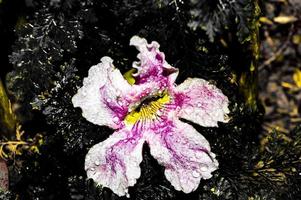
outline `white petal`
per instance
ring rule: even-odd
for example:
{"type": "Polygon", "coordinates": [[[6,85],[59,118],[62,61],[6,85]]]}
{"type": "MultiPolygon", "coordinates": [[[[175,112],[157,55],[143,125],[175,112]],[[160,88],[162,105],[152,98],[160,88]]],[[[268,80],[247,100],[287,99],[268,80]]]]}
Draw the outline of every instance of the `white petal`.
{"type": "Polygon", "coordinates": [[[189,193],[197,189],[201,179],[207,179],[212,177],[211,173],[218,168],[218,164],[214,154],[210,151],[210,147],[208,141],[190,125],[177,120],[172,121],[168,121],[160,126],[157,127],[157,131],[153,132],[148,132],[143,135],[150,147],[151,154],[159,163],[165,167],[165,175],[176,190],[180,190],[186,193],[189,193]]]}
{"type": "Polygon", "coordinates": [[[142,160],[142,150],[144,139],[137,134],[129,133],[129,131],[124,129],[116,132],[112,135],[106,140],[100,143],[95,145],[91,148],[86,156],[85,167],[87,174],[88,178],[92,178],[95,182],[101,186],[110,188],[114,193],[120,196],[128,195],[128,187],[133,186],[136,182],[136,180],[140,177],[141,171],[139,166],[142,160]],[[129,137],[129,135],[133,135],[133,137],[129,137]]]}
{"type": "Polygon", "coordinates": [[[227,114],[229,113],[228,105],[229,103],[228,98],[224,95],[220,89],[206,81],[202,79],[196,78],[187,78],[183,83],[176,87],[175,92],[177,97],[176,101],[181,109],[178,115],[180,117],[201,125],[207,127],[211,127],[218,126],[217,122],[228,122],[228,118],[227,114]]]}
{"type": "Polygon", "coordinates": [[[101,59],[101,63],[91,67],[89,71],[88,77],[83,80],[83,85],[74,96],[72,100],[74,107],[80,107],[82,110],[82,115],[89,121],[95,124],[101,125],[105,125],[115,129],[120,127],[120,123],[123,115],[127,112],[127,107],[121,105],[126,102],[117,102],[124,100],[124,96],[132,89],[128,82],[124,79],[119,70],[114,67],[112,63],[114,61],[108,57],[104,57],[101,59]]]}

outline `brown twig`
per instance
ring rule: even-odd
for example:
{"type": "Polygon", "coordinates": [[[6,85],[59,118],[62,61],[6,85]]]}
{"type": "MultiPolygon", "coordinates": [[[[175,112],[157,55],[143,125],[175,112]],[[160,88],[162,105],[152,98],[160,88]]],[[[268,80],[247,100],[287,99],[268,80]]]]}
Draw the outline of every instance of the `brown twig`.
{"type": "Polygon", "coordinates": [[[288,36],[286,40],[278,49],[272,56],[261,64],[258,69],[259,69],[259,71],[263,70],[265,67],[273,63],[284,51],[288,46],[293,35],[294,29],[294,24],[292,24],[290,28],[288,36]]]}

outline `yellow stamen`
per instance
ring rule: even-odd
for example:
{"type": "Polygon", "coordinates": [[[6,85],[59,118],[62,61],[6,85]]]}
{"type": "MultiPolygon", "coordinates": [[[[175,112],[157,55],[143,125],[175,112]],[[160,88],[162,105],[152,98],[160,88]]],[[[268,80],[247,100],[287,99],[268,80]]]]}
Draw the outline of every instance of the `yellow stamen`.
{"type": "Polygon", "coordinates": [[[135,109],[126,116],[124,120],[127,125],[132,125],[136,123],[136,122],[140,120],[144,121],[145,120],[149,120],[155,118],[158,111],[163,108],[166,103],[170,102],[170,96],[165,92],[162,97],[154,101],[153,101],[146,105],[142,105],[139,111],[135,110],[135,109]]]}

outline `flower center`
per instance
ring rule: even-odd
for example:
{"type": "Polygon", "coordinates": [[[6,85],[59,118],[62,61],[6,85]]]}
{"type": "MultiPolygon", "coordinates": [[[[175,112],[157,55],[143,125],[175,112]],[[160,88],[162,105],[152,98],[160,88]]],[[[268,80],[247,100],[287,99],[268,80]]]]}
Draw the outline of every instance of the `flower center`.
{"type": "Polygon", "coordinates": [[[161,114],[157,113],[163,108],[166,103],[170,102],[170,97],[167,92],[163,92],[162,94],[159,94],[155,96],[149,96],[141,101],[137,107],[132,111],[128,113],[124,120],[127,125],[132,125],[136,123],[137,121],[142,120],[140,121],[151,120],[155,119],[161,114]]]}

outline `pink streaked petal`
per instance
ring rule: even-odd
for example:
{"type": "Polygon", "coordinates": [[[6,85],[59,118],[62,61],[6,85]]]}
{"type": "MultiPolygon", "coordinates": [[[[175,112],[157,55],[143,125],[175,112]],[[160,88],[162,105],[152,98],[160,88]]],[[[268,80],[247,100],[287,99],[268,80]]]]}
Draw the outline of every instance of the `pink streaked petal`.
{"type": "Polygon", "coordinates": [[[155,40],[150,44],[147,43],[146,39],[142,38],[138,36],[133,36],[130,41],[130,45],[135,46],[140,53],[136,57],[141,61],[133,63],[133,67],[139,71],[135,74],[137,83],[144,83],[148,81],[165,81],[173,84],[178,74],[178,69],[173,67],[166,62],[164,53],[159,51],[160,46],[155,40]]]}
{"type": "Polygon", "coordinates": [[[227,96],[224,95],[220,89],[206,81],[202,79],[196,78],[187,78],[183,83],[176,87],[175,92],[175,100],[178,106],[181,108],[178,114],[179,118],[183,118],[198,124],[202,126],[209,127],[213,127],[218,126],[217,122],[228,122],[228,117],[227,115],[229,112],[228,106],[229,102],[227,96]]]}
{"type": "Polygon", "coordinates": [[[152,156],[157,159],[159,163],[165,167],[165,175],[166,177],[174,187],[177,190],[189,193],[197,189],[201,179],[208,179],[212,177],[211,173],[218,168],[218,163],[214,154],[210,151],[210,147],[208,141],[190,125],[177,120],[168,121],[163,121],[157,125],[157,130],[152,130],[149,132],[144,133],[145,139],[149,145],[152,156]]]}
{"type": "Polygon", "coordinates": [[[141,171],[139,166],[142,160],[142,149],[144,141],[140,134],[132,133],[125,129],[123,129],[112,134],[109,138],[102,142],[95,145],[91,148],[86,156],[85,165],[85,169],[87,173],[88,178],[91,178],[99,185],[110,188],[114,193],[120,196],[128,195],[128,187],[133,186],[136,182],[136,180],[140,177],[141,171]]]}
{"type": "Polygon", "coordinates": [[[89,71],[88,77],[84,79],[82,87],[78,91],[72,99],[73,106],[82,108],[82,115],[89,121],[95,124],[101,125],[105,125],[110,127],[116,129],[121,127],[121,122],[124,116],[127,112],[127,104],[129,103],[124,100],[124,96],[128,94],[131,89],[130,84],[124,79],[119,70],[114,67],[112,63],[114,61],[108,57],[104,57],[101,59],[101,63],[91,67],[89,71]]]}

